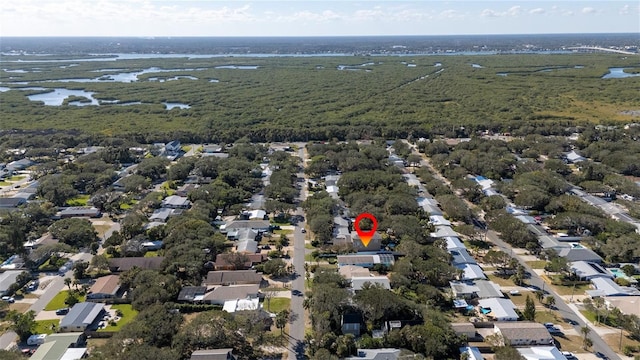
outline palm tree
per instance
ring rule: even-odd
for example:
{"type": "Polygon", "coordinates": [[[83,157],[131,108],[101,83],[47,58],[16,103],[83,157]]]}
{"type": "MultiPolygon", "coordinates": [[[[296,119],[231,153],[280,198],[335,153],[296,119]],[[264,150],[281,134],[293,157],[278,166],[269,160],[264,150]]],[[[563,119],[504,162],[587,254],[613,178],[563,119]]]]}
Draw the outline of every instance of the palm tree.
{"type": "Polygon", "coordinates": [[[550,308],[551,308],[556,304],[556,300],[554,296],[550,295],[551,296],[547,296],[546,301],[546,305],[550,308]]]}
{"type": "Polygon", "coordinates": [[[75,289],[78,290],[78,285],[80,284],[78,280],[79,279],[74,279],[72,283],[75,289]]]}
{"type": "Polygon", "coordinates": [[[588,336],[591,331],[591,330],[588,326],[584,326],[580,328],[580,331],[583,337],[583,349],[585,350],[592,346],[592,341],[588,336]]]}
{"type": "Polygon", "coordinates": [[[67,278],[64,279],[64,283],[67,287],[68,285],[69,290],[71,290],[72,279],[67,277],[67,278]]]}

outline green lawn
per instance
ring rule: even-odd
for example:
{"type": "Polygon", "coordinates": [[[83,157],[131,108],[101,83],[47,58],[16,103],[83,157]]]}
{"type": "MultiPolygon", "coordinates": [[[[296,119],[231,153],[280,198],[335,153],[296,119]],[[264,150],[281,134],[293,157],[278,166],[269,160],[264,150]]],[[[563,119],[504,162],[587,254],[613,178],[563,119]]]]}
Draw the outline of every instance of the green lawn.
{"type": "Polygon", "coordinates": [[[0,181],[0,186],[7,186],[12,185],[8,182],[4,181],[0,181]]]}
{"type": "Polygon", "coordinates": [[[16,175],[7,179],[7,181],[16,182],[21,180],[25,178],[27,176],[23,175],[16,175]]]}
{"type": "Polygon", "coordinates": [[[504,278],[497,276],[493,274],[489,274],[491,275],[488,275],[488,279],[492,281],[501,286],[513,286],[515,285],[512,280],[511,280],[508,278],[504,278]]]}
{"type": "Polygon", "coordinates": [[[527,261],[526,263],[532,267],[534,269],[544,269],[546,264],[549,262],[542,260],[537,260],[535,261],[527,261]]]}
{"type": "Polygon", "coordinates": [[[158,251],[147,251],[144,255],[144,257],[155,257],[159,256],[158,253],[158,251]]]}
{"type": "MultiPolygon", "coordinates": [[[[68,295],[69,290],[63,290],[56,295],[46,306],[44,310],[49,311],[57,310],[58,309],[68,307],[65,303],[64,301],[65,301],[68,295]]],[[[87,296],[83,296],[79,297],[79,299],[80,303],[81,302],[85,301],[86,297],[87,296]]]]}
{"type": "Polygon", "coordinates": [[[115,310],[120,310],[122,313],[122,317],[117,321],[115,326],[108,325],[104,328],[98,331],[120,331],[123,326],[130,322],[135,318],[138,313],[139,312],[133,309],[131,304],[117,304],[110,307],[115,310]]]}
{"type": "Polygon", "coordinates": [[[90,199],[90,195],[78,195],[66,201],[67,206],[87,206],[88,200],[90,199]]]}
{"type": "Polygon", "coordinates": [[[288,235],[293,233],[293,230],[290,230],[283,229],[279,230],[274,230],[273,233],[275,235],[282,235],[280,234],[288,235]]]}
{"type": "Polygon", "coordinates": [[[55,332],[54,330],[58,328],[60,320],[56,319],[54,320],[37,320],[36,323],[36,327],[34,331],[34,334],[51,334],[55,332]],[[53,329],[51,325],[55,325],[55,328],[53,329]]]}
{"type": "Polygon", "coordinates": [[[268,311],[272,313],[276,313],[283,310],[288,310],[290,309],[290,305],[291,299],[287,298],[272,298],[270,301],[270,305],[268,306],[266,302],[268,300],[265,300],[265,304],[262,305],[268,310],[266,311],[268,311]]]}

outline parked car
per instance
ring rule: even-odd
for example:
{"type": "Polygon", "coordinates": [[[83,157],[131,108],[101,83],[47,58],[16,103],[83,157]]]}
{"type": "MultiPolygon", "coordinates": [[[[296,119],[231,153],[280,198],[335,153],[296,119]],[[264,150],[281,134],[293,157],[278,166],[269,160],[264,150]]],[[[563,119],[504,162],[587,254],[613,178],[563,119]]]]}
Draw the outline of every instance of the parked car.
{"type": "Polygon", "coordinates": [[[607,356],[600,352],[595,352],[594,355],[599,358],[604,359],[610,359],[607,356]]]}
{"type": "Polygon", "coordinates": [[[301,229],[302,234],[303,233],[306,233],[306,229],[302,228],[304,229],[301,229]]]}
{"type": "Polygon", "coordinates": [[[65,315],[69,312],[69,308],[62,308],[55,311],[56,315],[65,315]]]}
{"type": "Polygon", "coordinates": [[[12,297],[8,296],[4,296],[0,299],[3,301],[10,303],[14,303],[15,301],[16,300],[12,297]]]}

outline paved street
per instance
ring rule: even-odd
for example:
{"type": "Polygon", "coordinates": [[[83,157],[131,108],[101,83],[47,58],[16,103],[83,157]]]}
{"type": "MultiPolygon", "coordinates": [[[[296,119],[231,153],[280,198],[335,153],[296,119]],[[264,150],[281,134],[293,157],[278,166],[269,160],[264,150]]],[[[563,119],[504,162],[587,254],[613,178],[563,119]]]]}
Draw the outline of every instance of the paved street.
{"type": "MultiPolygon", "coordinates": [[[[294,274],[295,278],[292,282],[292,291],[300,295],[291,295],[291,319],[289,335],[289,359],[305,359],[304,352],[305,317],[303,304],[305,289],[305,275],[304,266],[305,244],[305,234],[301,231],[305,223],[301,223],[294,229],[294,253],[292,262],[295,270],[294,274]]],[[[298,208],[297,214],[303,214],[302,209],[298,208]]]]}
{"type": "Polygon", "coordinates": [[[580,328],[586,325],[592,329],[590,336],[593,342],[593,347],[594,351],[600,351],[611,359],[621,359],[604,341],[598,334],[595,327],[585,322],[584,317],[576,315],[576,306],[571,307],[566,304],[564,298],[559,295],[542,280],[539,276],[526,262],[521,259],[519,255],[513,253],[511,246],[500,239],[494,231],[488,231],[487,236],[488,240],[495,244],[499,249],[508,254],[512,254],[525,268],[532,276],[528,280],[529,284],[536,286],[554,296],[556,307],[561,314],[563,318],[570,319],[579,323],[573,327],[580,334],[580,328]]]}

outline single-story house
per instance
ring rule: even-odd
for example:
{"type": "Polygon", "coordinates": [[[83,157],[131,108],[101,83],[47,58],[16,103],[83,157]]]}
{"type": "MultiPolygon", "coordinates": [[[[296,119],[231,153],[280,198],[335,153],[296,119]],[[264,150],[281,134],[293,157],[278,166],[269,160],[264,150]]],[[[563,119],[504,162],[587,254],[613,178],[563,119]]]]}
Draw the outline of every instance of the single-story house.
{"type": "Polygon", "coordinates": [[[240,218],[243,220],[268,220],[267,214],[265,210],[252,210],[250,211],[246,211],[241,214],[240,218]]]}
{"type": "Polygon", "coordinates": [[[464,336],[468,339],[473,339],[477,336],[477,332],[475,327],[472,323],[468,322],[462,322],[460,323],[451,323],[451,326],[456,335],[463,336],[464,336]]]}
{"type": "Polygon", "coordinates": [[[640,296],[626,296],[622,297],[606,297],[605,302],[606,306],[610,309],[617,308],[625,315],[632,315],[640,316],[640,296]]]}
{"type": "Polygon", "coordinates": [[[485,280],[477,280],[473,281],[465,281],[467,282],[453,281],[449,283],[453,293],[456,298],[468,299],[477,298],[481,299],[492,298],[500,298],[504,297],[499,285],[491,281],[485,280]]]}
{"type": "Polygon", "coordinates": [[[35,164],[36,163],[28,159],[24,158],[19,160],[13,161],[8,163],[5,168],[9,171],[11,172],[16,171],[23,170],[35,164]]]}
{"type": "Polygon", "coordinates": [[[236,360],[236,356],[232,354],[233,350],[232,348],[226,348],[224,349],[216,349],[198,350],[194,351],[191,355],[190,360],[236,360]]]}
{"type": "Polygon", "coordinates": [[[446,249],[449,251],[459,249],[466,249],[466,247],[459,238],[460,237],[445,237],[444,239],[446,242],[446,249]]]}
{"type": "Polygon", "coordinates": [[[60,322],[59,327],[60,332],[80,332],[84,331],[88,328],[90,328],[99,320],[103,313],[104,309],[104,305],[99,303],[86,302],[82,302],[74,305],[60,322]]]}
{"type": "Polygon", "coordinates": [[[441,215],[429,215],[430,223],[434,225],[435,226],[451,226],[451,222],[441,215]]]}
{"type": "Polygon", "coordinates": [[[177,298],[177,302],[202,302],[204,295],[207,291],[207,286],[183,286],[177,298]]]}
{"type": "Polygon", "coordinates": [[[363,322],[362,316],[357,313],[344,313],[341,318],[341,329],[343,334],[352,334],[357,337],[360,335],[361,330],[361,326],[363,322]]]}
{"type": "Polygon", "coordinates": [[[479,265],[475,264],[462,264],[454,266],[463,272],[459,280],[470,280],[483,279],[487,279],[487,278],[482,269],[479,265]]]}
{"type": "Polygon", "coordinates": [[[560,248],[558,251],[558,256],[562,257],[567,259],[567,262],[571,262],[582,261],[601,264],[603,259],[596,253],[590,249],[583,247],[577,247],[570,247],[560,248]]]}
{"type": "Polygon", "coordinates": [[[337,255],[337,261],[339,266],[352,265],[363,266],[361,267],[372,268],[374,265],[379,264],[384,265],[389,267],[394,264],[394,258],[392,254],[385,254],[367,255],[361,254],[359,255],[355,254],[350,255],[337,255]]]}
{"type": "Polygon", "coordinates": [[[343,276],[345,279],[350,280],[354,277],[370,277],[371,275],[370,270],[361,266],[349,265],[341,266],[338,270],[339,274],[343,276]]]}
{"type": "Polygon", "coordinates": [[[94,207],[86,206],[80,206],[76,207],[67,207],[61,208],[59,212],[55,216],[55,218],[64,219],[64,218],[83,217],[97,218],[102,215],[99,209],[94,207]]]}
{"type": "Polygon", "coordinates": [[[567,358],[563,355],[559,349],[554,346],[538,346],[534,347],[522,348],[517,349],[521,356],[528,360],[567,360],[567,358]]]}
{"type": "Polygon", "coordinates": [[[390,348],[382,348],[378,349],[357,349],[357,356],[349,357],[344,358],[344,360],[395,360],[399,359],[401,351],[400,349],[390,348]]]}
{"type": "Polygon", "coordinates": [[[156,221],[165,223],[170,217],[175,216],[182,214],[182,209],[176,209],[168,208],[164,208],[156,209],[149,218],[149,221],[156,221]]]}
{"type": "Polygon", "coordinates": [[[163,245],[163,241],[159,240],[155,240],[157,241],[146,241],[140,244],[144,251],[156,251],[161,249],[163,245]]]}
{"type": "Polygon", "coordinates": [[[455,249],[447,251],[449,252],[449,253],[452,257],[451,264],[454,266],[465,264],[477,264],[477,261],[470,255],[466,249],[455,249]]]}
{"type": "Polygon", "coordinates": [[[494,333],[501,335],[505,341],[507,341],[513,346],[549,345],[554,343],[554,339],[543,324],[532,322],[496,322],[494,325],[494,333]]]}
{"type": "Polygon", "coordinates": [[[226,301],[241,299],[246,299],[257,298],[259,295],[259,284],[247,284],[245,285],[238,285],[220,286],[213,289],[212,291],[205,293],[202,301],[205,303],[219,305],[224,305],[226,301]]]}
{"type": "Polygon", "coordinates": [[[494,321],[517,321],[519,317],[515,310],[517,308],[510,299],[502,298],[488,298],[486,299],[481,299],[477,302],[481,308],[481,310],[486,316],[494,321]]]}
{"type": "Polygon", "coordinates": [[[259,273],[255,270],[234,270],[232,271],[224,270],[222,271],[209,271],[206,278],[203,282],[203,286],[224,285],[253,284],[259,285],[264,281],[262,273],[259,273]]]}
{"type": "Polygon", "coordinates": [[[582,261],[577,261],[569,263],[569,270],[581,279],[586,280],[591,280],[600,277],[612,279],[615,277],[611,272],[600,265],[596,263],[592,262],[582,261]]]}
{"type": "Polygon", "coordinates": [[[353,247],[357,252],[361,252],[378,251],[381,249],[381,243],[382,239],[381,235],[377,232],[374,233],[369,243],[365,246],[360,237],[356,231],[351,231],[351,238],[353,247]]]}
{"type": "Polygon", "coordinates": [[[202,148],[202,153],[218,153],[223,151],[223,147],[221,145],[217,144],[205,144],[202,148]]]}
{"type": "Polygon", "coordinates": [[[572,151],[564,155],[565,160],[570,163],[575,163],[583,161],[587,160],[586,159],[586,158],[580,155],[574,150],[572,150],[572,151]]]}
{"type": "Polygon", "coordinates": [[[53,235],[48,232],[47,232],[37,239],[25,242],[23,247],[30,249],[35,249],[41,246],[57,244],[60,241],[53,237],[53,235]]]}
{"type": "Polygon", "coordinates": [[[436,231],[430,234],[430,236],[435,238],[454,237],[459,237],[458,233],[453,230],[450,226],[438,226],[437,228],[436,226],[436,231]]]}
{"type": "Polygon", "coordinates": [[[98,278],[89,290],[86,296],[86,300],[104,299],[117,297],[120,287],[119,282],[120,280],[118,275],[109,275],[98,278]]]}
{"type": "Polygon", "coordinates": [[[142,269],[146,269],[159,270],[163,261],[164,261],[164,257],[124,257],[122,258],[113,258],[109,259],[109,267],[110,271],[115,272],[121,272],[129,270],[135,267],[142,269]]]}
{"type": "Polygon", "coordinates": [[[531,224],[537,224],[537,220],[534,217],[526,215],[518,215],[514,217],[526,225],[531,224]]]}
{"type": "Polygon", "coordinates": [[[166,152],[171,153],[176,153],[180,151],[181,149],[181,143],[177,139],[166,144],[165,147],[164,146],[166,152]]]}
{"type": "Polygon", "coordinates": [[[237,231],[241,229],[250,229],[255,230],[259,233],[269,231],[270,227],[269,221],[263,220],[234,220],[224,225],[221,225],[220,229],[222,233],[232,232],[237,231]]]}
{"type": "Polygon", "coordinates": [[[229,300],[225,301],[223,305],[223,310],[229,313],[233,313],[239,311],[248,311],[257,310],[260,308],[259,297],[254,297],[252,298],[239,299],[229,300]]]}
{"type": "Polygon", "coordinates": [[[17,270],[13,271],[14,270],[8,270],[10,271],[5,271],[1,273],[0,274],[0,296],[4,296],[8,294],[8,291],[11,286],[15,283],[17,278],[22,272],[17,270]]]}
{"type": "Polygon", "coordinates": [[[376,285],[380,286],[385,289],[389,290],[391,289],[390,284],[388,277],[384,276],[370,276],[366,277],[351,277],[351,288],[355,291],[363,290],[364,285],[368,283],[372,285],[376,285]]]}
{"type": "Polygon", "coordinates": [[[618,285],[614,280],[607,278],[598,277],[591,279],[591,283],[595,289],[586,291],[587,295],[593,298],[596,297],[635,296],[640,296],[640,292],[637,288],[618,285]]]}
{"type": "Polygon", "coordinates": [[[466,346],[464,347],[460,347],[459,350],[461,355],[463,354],[467,354],[466,360],[484,360],[484,358],[480,351],[478,347],[474,347],[466,346]]]}
{"type": "Polygon", "coordinates": [[[35,360],[70,360],[81,359],[86,356],[87,348],[84,346],[86,342],[86,338],[82,332],[72,332],[70,333],[56,333],[50,334],[45,338],[44,343],[40,345],[30,359],[35,360]]]}
{"type": "Polygon", "coordinates": [[[0,198],[0,209],[10,209],[17,208],[22,205],[26,204],[27,200],[25,198],[19,197],[4,197],[0,198]]]}
{"type": "Polygon", "coordinates": [[[175,209],[187,209],[191,207],[191,202],[185,197],[175,195],[171,195],[162,200],[162,207],[166,208],[175,209]]]}
{"type": "Polygon", "coordinates": [[[214,268],[216,271],[225,270],[246,270],[257,264],[264,262],[268,257],[264,254],[243,254],[226,253],[222,254],[218,254],[215,259],[214,268]]]}
{"type": "Polygon", "coordinates": [[[236,252],[241,253],[254,254],[258,252],[259,244],[257,241],[251,240],[245,240],[243,241],[239,241],[236,245],[236,252]]]}

